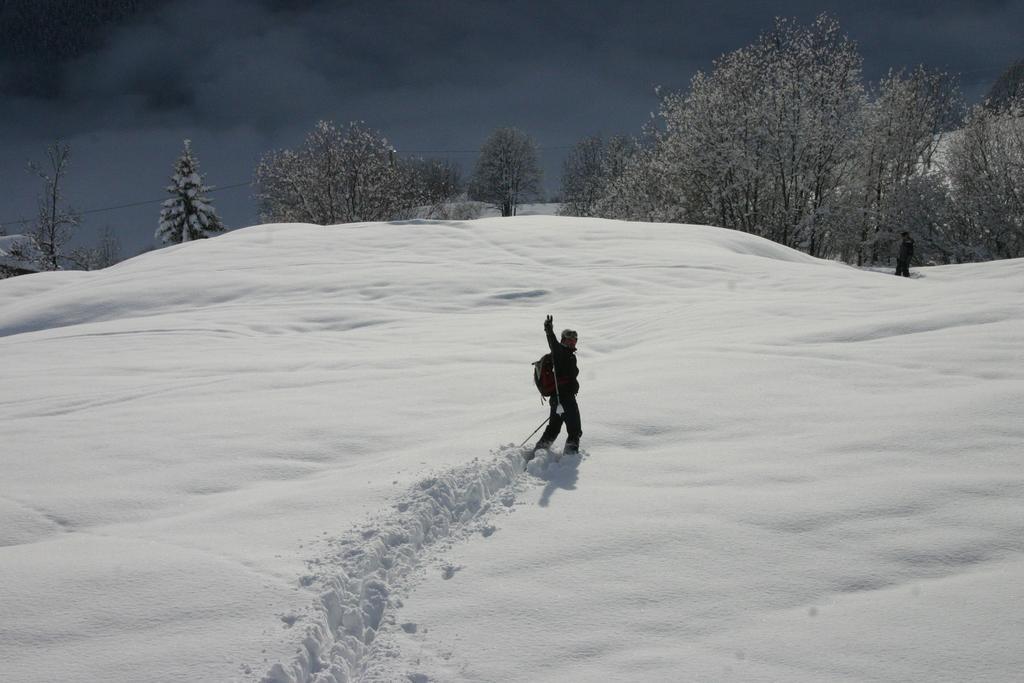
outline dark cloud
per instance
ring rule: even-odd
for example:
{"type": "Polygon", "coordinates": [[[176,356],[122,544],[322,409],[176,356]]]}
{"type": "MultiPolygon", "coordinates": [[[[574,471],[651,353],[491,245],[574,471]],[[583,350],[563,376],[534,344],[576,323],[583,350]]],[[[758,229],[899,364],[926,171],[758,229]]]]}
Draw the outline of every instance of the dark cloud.
{"type": "Polygon", "coordinates": [[[326,116],[374,119],[382,112],[359,110],[363,102],[387,100],[386,93],[402,93],[420,100],[441,89],[465,98],[496,97],[513,106],[524,96],[516,89],[528,81],[543,89],[548,83],[590,81],[596,87],[613,89],[619,99],[643,96],[648,105],[654,85],[683,88],[697,68],[709,69],[712,58],[748,43],[769,26],[776,11],[806,21],[822,10],[838,15],[848,33],[861,45],[869,77],[877,77],[889,67],[923,63],[966,71],[991,70],[987,77],[1016,58],[1018,20],[1024,20],[1020,2],[866,2],[851,10],[846,3],[628,2],[496,2],[487,0],[438,2],[383,0],[375,2],[251,2],[228,0],[202,5],[190,1],[150,0],[140,11],[86,27],[72,54],[59,55],[57,61],[38,60],[39,73],[61,72],[59,97],[49,104],[65,113],[65,133],[88,129],[96,122],[79,114],[109,107],[103,125],[174,122],[216,127],[252,125],[271,132],[294,121],[326,116]]]}
{"type": "Polygon", "coordinates": [[[0,5],[0,60],[6,68],[0,73],[0,93],[38,97],[59,97],[62,85],[63,66],[67,61],[100,48],[104,43],[107,32],[120,24],[145,15],[169,0],[4,0],[0,5]]]}
{"type": "MultiPolygon", "coordinates": [[[[401,149],[473,150],[498,125],[516,125],[532,133],[543,146],[548,189],[556,189],[562,148],[591,132],[637,132],[656,105],[655,85],[684,89],[697,69],[709,69],[715,57],[749,43],[770,26],[776,13],[808,22],[822,11],[832,13],[861,48],[867,78],[876,79],[890,68],[925,64],[962,72],[967,96],[980,96],[1006,66],[1024,56],[1018,28],[1024,24],[1024,1],[958,3],[951,0],[900,2],[739,2],[735,0],[602,2],[596,1],[378,0],[374,2],[286,1],[97,0],[93,4],[109,9],[72,29],[44,30],[47,42],[22,40],[18,48],[0,48],[0,77],[6,106],[0,107],[0,176],[6,181],[0,220],[31,212],[35,187],[21,170],[27,158],[38,157],[47,141],[63,136],[74,144],[76,171],[69,190],[80,207],[105,206],[158,196],[183,138],[190,137],[211,183],[225,185],[247,179],[262,151],[297,144],[316,119],[362,120],[384,132],[401,149]],[[75,38],[67,49],[47,50],[56,34],[75,38]],[[39,82],[47,87],[11,87],[15,83],[39,82]]],[[[121,225],[136,245],[150,239],[155,211],[100,214],[89,223],[121,225]]],[[[214,196],[229,225],[254,222],[255,209],[245,192],[214,196]]],[[[17,0],[2,7],[34,8],[19,21],[47,21],[47,11],[70,4],[87,14],[87,0],[17,0]]],[[[452,158],[472,163],[472,155],[453,153],[452,158]]]]}

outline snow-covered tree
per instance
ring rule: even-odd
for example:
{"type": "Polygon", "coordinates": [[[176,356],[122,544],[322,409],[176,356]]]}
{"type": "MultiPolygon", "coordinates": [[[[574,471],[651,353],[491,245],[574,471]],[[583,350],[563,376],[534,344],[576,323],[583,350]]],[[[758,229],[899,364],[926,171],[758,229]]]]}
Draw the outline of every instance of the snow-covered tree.
{"type": "Polygon", "coordinates": [[[106,268],[116,264],[122,260],[122,253],[120,241],[114,231],[110,226],[106,226],[101,233],[99,242],[94,251],[94,259],[93,263],[95,268],[106,268]]]}
{"type": "Polygon", "coordinates": [[[540,195],[542,174],[538,161],[536,145],[531,137],[517,128],[500,128],[492,133],[481,148],[469,188],[470,197],[493,205],[500,210],[502,216],[514,216],[521,202],[540,195]]]}
{"type": "Polygon", "coordinates": [[[0,225],[0,279],[38,271],[38,255],[32,240],[24,235],[8,235],[0,225]]]}
{"type": "Polygon", "coordinates": [[[1020,60],[1007,68],[994,83],[985,98],[985,107],[999,112],[1006,112],[1015,105],[1019,106],[1024,104],[1024,60],[1020,60]]]}
{"type": "Polygon", "coordinates": [[[912,231],[918,246],[915,258],[929,263],[1024,255],[1024,102],[1017,101],[1019,69],[1010,69],[1001,81],[998,107],[991,101],[973,112],[965,129],[951,134],[963,117],[963,103],[954,77],[920,67],[911,71],[890,72],[869,94],[862,81],[860,55],[834,19],[823,14],[807,27],[782,18],[753,44],[719,57],[709,73],[698,73],[685,92],[662,93],[658,112],[644,143],[592,202],[600,150],[596,140],[585,140],[572,154],[566,168],[578,192],[566,191],[566,212],[591,211],[596,215],[633,220],[707,223],[753,233],[822,257],[839,257],[858,264],[890,260],[900,231],[912,231]]]}
{"type": "Polygon", "coordinates": [[[960,241],[970,248],[963,257],[972,260],[983,258],[1014,258],[1024,256],[1024,112],[1018,104],[1004,113],[979,106],[973,109],[965,126],[951,144],[948,154],[949,173],[956,216],[956,229],[960,241]]]}
{"type": "Polygon", "coordinates": [[[609,185],[622,175],[636,150],[635,142],[625,137],[616,135],[606,141],[598,134],[583,139],[572,148],[563,165],[561,192],[562,200],[559,214],[567,216],[593,216],[598,203],[606,193],[609,185]]]}
{"type": "Polygon", "coordinates": [[[720,90],[713,73],[706,92],[699,93],[701,108],[721,108],[714,120],[737,124],[742,133],[729,142],[730,128],[708,130],[691,115],[687,125],[699,125],[703,140],[712,146],[699,152],[704,158],[716,148],[726,153],[726,163],[717,164],[712,200],[730,207],[736,223],[784,245],[801,247],[813,255],[828,255],[830,250],[827,217],[842,195],[842,188],[850,176],[864,96],[861,74],[861,59],[853,43],[841,34],[837,21],[822,14],[809,27],[778,18],[773,29],[752,46],[729,57],[730,76],[720,90]]]}
{"type": "Polygon", "coordinates": [[[222,232],[224,228],[211,202],[205,193],[213,188],[204,185],[199,170],[198,163],[192,153],[190,140],[184,140],[184,152],[175,164],[171,184],[165,189],[173,196],[163,202],[158,228],[155,237],[165,244],[175,244],[209,237],[212,234],[222,232]]]}
{"type": "Polygon", "coordinates": [[[422,198],[422,207],[418,207],[420,217],[440,219],[451,219],[453,208],[450,204],[461,194],[463,185],[460,166],[446,160],[413,158],[402,162],[408,175],[409,190],[422,198]]]}
{"type": "Polygon", "coordinates": [[[910,230],[923,239],[918,241],[917,255],[924,261],[931,257],[943,259],[950,246],[945,244],[942,226],[936,222],[943,213],[946,202],[941,196],[942,184],[934,160],[948,132],[963,115],[962,101],[954,78],[947,73],[918,68],[910,72],[891,72],[878,84],[877,95],[866,105],[864,130],[858,144],[857,173],[853,182],[858,189],[848,197],[857,205],[850,207],[845,233],[839,236],[841,256],[857,265],[888,259],[894,251],[901,231],[910,230]]]}
{"type": "Polygon", "coordinates": [[[30,170],[39,176],[44,184],[44,191],[39,197],[37,220],[27,233],[33,245],[32,251],[36,256],[36,262],[41,270],[57,270],[62,266],[61,262],[66,256],[64,250],[80,220],[78,213],[63,206],[62,184],[65,178],[70,160],[70,145],[58,142],[47,147],[46,154],[47,160],[44,166],[29,163],[30,170]]]}
{"type": "Polygon", "coordinates": [[[609,218],[655,222],[685,222],[687,218],[684,183],[672,175],[678,168],[663,146],[647,143],[637,147],[618,172],[610,176],[600,198],[593,207],[594,215],[609,218]]]}
{"type": "Polygon", "coordinates": [[[421,187],[409,165],[399,160],[396,151],[380,133],[355,122],[342,129],[327,121],[319,121],[299,149],[270,152],[263,157],[254,174],[262,219],[269,222],[304,222],[322,225],[392,219],[424,203],[421,187]]]}
{"type": "Polygon", "coordinates": [[[822,256],[832,252],[831,220],[852,173],[864,99],[860,57],[853,43],[842,35],[835,20],[823,15],[807,27],[782,18],[753,44],[718,58],[711,73],[697,73],[688,92],[663,94],[659,112],[660,128],[653,132],[653,150],[641,157],[651,167],[627,171],[633,182],[615,184],[616,207],[640,206],[663,219],[707,223],[743,230],[822,256]],[[636,202],[620,194],[630,188],[643,193],[636,202]]]}
{"type": "Polygon", "coordinates": [[[77,268],[85,270],[95,270],[109,267],[121,261],[121,248],[119,240],[111,227],[107,225],[101,232],[99,242],[93,247],[83,247],[73,250],[69,258],[77,268]]]}

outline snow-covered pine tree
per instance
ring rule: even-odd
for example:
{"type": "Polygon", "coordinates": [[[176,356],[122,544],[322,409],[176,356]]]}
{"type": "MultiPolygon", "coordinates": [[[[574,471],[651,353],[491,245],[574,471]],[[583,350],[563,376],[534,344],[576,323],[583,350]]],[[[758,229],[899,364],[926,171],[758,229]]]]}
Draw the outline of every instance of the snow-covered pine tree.
{"type": "Polygon", "coordinates": [[[192,153],[190,140],[184,140],[184,153],[177,161],[170,185],[166,189],[173,196],[164,202],[161,210],[159,226],[155,236],[165,244],[175,244],[208,237],[212,234],[225,230],[210,201],[205,195],[211,188],[203,185],[197,162],[192,153]]]}

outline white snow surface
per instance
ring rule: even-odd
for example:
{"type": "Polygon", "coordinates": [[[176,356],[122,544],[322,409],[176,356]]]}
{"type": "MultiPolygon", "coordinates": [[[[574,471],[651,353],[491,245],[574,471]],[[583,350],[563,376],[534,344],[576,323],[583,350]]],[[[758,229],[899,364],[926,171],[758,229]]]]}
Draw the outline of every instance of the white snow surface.
{"type": "Polygon", "coordinates": [[[910,280],[815,259],[750,235],[709,227],[521,215],[517,218],[336,226],[262,225],[149,253],[101,271],[44,273],[0,281],[0,681],[867,681],[1013,681],[1024,669],[1024,260],[916,269],[910,280]],[[584,451],[577,457],[542,456],[525,471],[517,445],[548,415],[530,381],[531,363],[545,351],[544,315],[578,331],[584,451]]]}

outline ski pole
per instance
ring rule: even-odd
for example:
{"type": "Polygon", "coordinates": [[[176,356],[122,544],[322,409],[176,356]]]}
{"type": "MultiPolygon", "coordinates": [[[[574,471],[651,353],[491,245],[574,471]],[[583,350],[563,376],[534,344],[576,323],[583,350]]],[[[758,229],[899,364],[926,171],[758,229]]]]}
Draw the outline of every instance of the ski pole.
{"type": "Polygon", "coordinates": [[[548,422],[550,418],[546,418],[518,447],[521,448],[542,427],[548,422]]]}

